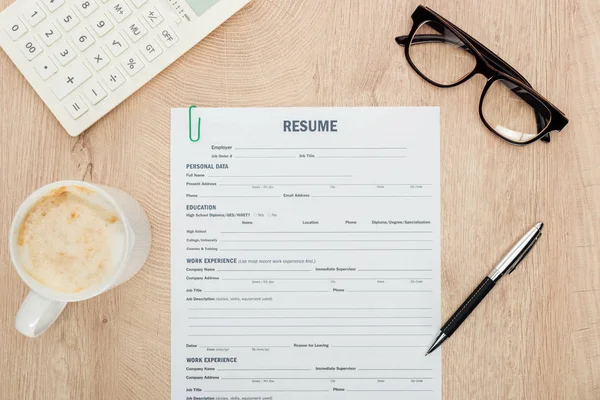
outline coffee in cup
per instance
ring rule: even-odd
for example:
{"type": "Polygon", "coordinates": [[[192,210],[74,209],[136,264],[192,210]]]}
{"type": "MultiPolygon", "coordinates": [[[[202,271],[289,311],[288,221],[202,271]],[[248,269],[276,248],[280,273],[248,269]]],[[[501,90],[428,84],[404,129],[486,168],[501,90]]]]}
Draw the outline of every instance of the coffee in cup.
{"type": "Polygon", "coordinates": [[[17,257],[21,260],[25,272],[44,286],[63,293],[75,293],[103,283],[113,275],[123,257],[124,251],[124,226],[113,207],[100,195],[93,190],[82,186],[73,185],[59,187],[51,190],[30,207],[19,228],[17,257]]]}

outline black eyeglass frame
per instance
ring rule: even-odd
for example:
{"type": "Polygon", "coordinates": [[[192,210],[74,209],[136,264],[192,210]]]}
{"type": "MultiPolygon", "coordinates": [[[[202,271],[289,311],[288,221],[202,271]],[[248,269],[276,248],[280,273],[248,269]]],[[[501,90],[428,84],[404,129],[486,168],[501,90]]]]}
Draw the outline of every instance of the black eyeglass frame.
{"type": "MultiPolygon", "coordinates": [[[[477,74],[481,74],[486,77],[487,81],[482,93],[479,104],[479,113],[482,121],[487,128],[503,140],[513,145],[522,146],[532,143],[540,139],[545,142],[550,142],[550,132],[559,132],[568,124],[568,120],[562,111],[561,111],[543,96],[533,89],[531,85],[520,73],[481,43],[455,25],[427,7],[419,5],[412,15],[413,25],[409,34],[397,37],[396,42],[405,48],[405,56],[409,64],[423,79],[437,87],[446,88],[454,87],[465,82],[477,74]],[[411,59],[409,49],[410,45],[415,39],[416,33],[421,26],[428,22],[436,22],[452,32],[462,43],[457,45],[461,47],[467,46],[467,50],[472,53],[476,60],[475,69],[455,83],[444,85],[431,80],[421,72],[411,59]],[[545,106],[550,115],[549,121],[545,123],[543,118],[536,111],[536,120],[539,132],[536,137],[524,142],[518,142],[510,139],[495,131],[484,118],[483,111],[483,101],[491,85],[498,80],[505,80],[524,90],[539,102],[545,106]]],[[[424,35],[419,35],[422,42],[440,41],[440,36],[424,35]]],[[[521,94],[514,92],[535,108],[532,103],[521,94]]]]}

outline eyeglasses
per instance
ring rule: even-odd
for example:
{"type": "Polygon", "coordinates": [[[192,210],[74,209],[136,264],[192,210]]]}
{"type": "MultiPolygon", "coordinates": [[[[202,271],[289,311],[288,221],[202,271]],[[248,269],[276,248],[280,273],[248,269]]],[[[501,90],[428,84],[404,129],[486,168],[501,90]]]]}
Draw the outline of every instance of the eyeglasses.
{"type": "Polygon", "coordinates": [[[405,55],[410,65],[420,76],[433,85],[444,88],[454,87],[466,81],[478,73],[484,75],[487,79],[479,104],[480,117],[487,128],[504,140],[515,145],[526,145],[541,139],[546,142],[550,142],[550,132],[559,132],[567,125],[568,119],[560,110],[532,88],[531,84],[516,70],[486,47],[458,27],[427,7],[418,6],[412,15],[413,25],[409,35],[396,37],[396,42],[405,48],[405,55]]]}

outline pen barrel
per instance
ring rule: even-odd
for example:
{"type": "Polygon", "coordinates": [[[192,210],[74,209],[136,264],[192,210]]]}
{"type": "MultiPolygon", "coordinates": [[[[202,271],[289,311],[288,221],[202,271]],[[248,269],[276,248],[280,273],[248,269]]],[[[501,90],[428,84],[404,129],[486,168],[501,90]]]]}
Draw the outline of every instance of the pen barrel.
{"type": "Polygon", "coordinates": [[[449,336],[454,332],[471,313],[490,291],[495,286],[495,282],[487,276],[471,294],[458,309],[442,327],[440,331],[449,336]]]}

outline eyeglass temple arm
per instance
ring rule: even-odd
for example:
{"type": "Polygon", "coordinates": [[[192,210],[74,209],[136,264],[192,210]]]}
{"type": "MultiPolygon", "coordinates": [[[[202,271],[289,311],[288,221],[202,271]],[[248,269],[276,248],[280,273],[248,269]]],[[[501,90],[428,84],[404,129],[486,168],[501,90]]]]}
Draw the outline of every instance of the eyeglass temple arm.
{"type": "MultiPolygon", "coordinates": [[[[527,86],[532,87],[530,83],[515,70],[484,46],[458,28],[454,27],[469,39],[475,42],[474,46],[483,48],[477,50],[481,52],[484,58],[499,70],[527,84],[527,86]]],[[[472,50],[459,39],[445,36],[424,34],[420,34],[413,37],[413,44],[439,43],[440,42],[452,44],[472,54],[472,50]]],[[[518,96],[535,109],[537,103],[532,97],[521,91],[515,90],[506,85],[510,89],[518,96]]],[[[537,127],[540,131],[546,126],[546,122],[539,112],[535,113],[537,127]]],[[[401,46],[406,47],[408,43],[408,36],[404,35],[396,38],[396,42],[401,46]]],[[[548,133],[541,139],[545,142],[550,142],[550,135],[548,133]]],[[[432,26],[433,30],[437,27],[432,26]]]]}

